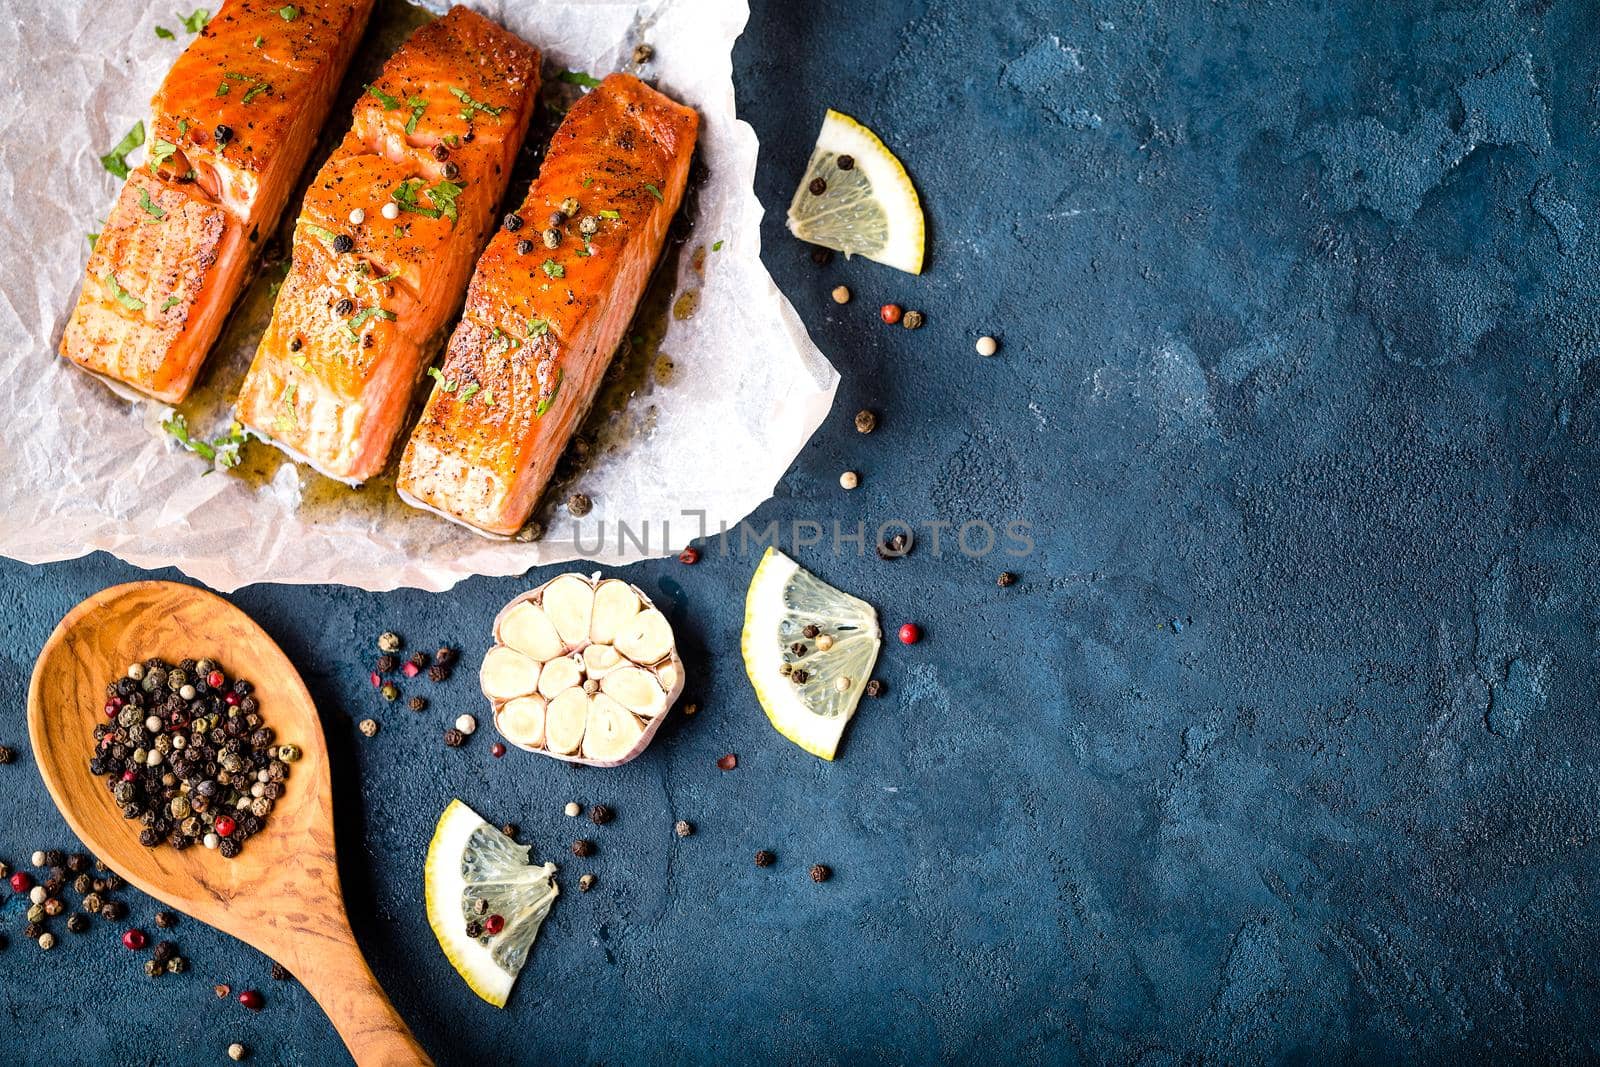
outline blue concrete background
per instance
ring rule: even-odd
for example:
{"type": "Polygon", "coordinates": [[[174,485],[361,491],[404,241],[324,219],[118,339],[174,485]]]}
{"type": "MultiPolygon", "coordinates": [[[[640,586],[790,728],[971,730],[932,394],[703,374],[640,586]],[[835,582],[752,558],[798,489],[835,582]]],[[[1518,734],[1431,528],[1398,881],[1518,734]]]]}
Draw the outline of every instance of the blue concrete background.
{"type": "MultiPolygon", "coordinates": [[[[834,413],[755,520],[1030,520],[1037,549],[1021,562],[918,551],[899,563],[810,550],[803,562],[878,605],[888,626],[919,620],[929,639],[884,650],[889,697],[866,704],[834,765],[813,759],[771,732],[752,698],[735,652],[750,554],[630,568],[678,626],[701,714],[672,721],[644,758],[613,772],[489,755],[487,733],[453,753],[437,741],[448,714],[481,708],[471,675],[495,608],[546,574],[468,582],[444,596],[261,585],[236,596],[301,666],[326,716],[350,903],[363,947],[399,1007],[440,1062],[1108,1062],[1528,1059],[1579,1062],[1600,1055],[1596,865],[1597,432],[1600,422],[1596,135],[1600,111],[1591,5],[1545,0],[1475,4],[759,2],[734,60],[742,110],[762,137],[765,260],[844,377],[834,413]],[[438,952],[421,911],[420,863],[436,814],[452,796],[508,821],[563,867],[563,895],[506,1012],[477,1003],[438,952]],[[929,271],[916,280],[864,262],[817,267],[782,230],[782,214],[826,106],[857,114],[899,151],[924,195],[933,243],[929,271]],[[424,716],[378,705],[365,678],[371,638],[382,628],[463,645],[467,667],[424,716]],[[616,806],[591,866],[567,857],[566,799],[616,806]],[[873,321],[887,298],[928,313],[916,334],[873,321]],[[883,413],[870,438],[850,427],[862,405],[883,413]],[[1004,341],[993,361],[971,353],[984,331],[1004,341]],[[819,860],[838,873],[819,887],[804,872],[819,860]],[[385,728],[369,741],[353,725],[371,713],[385,728]],[[836,488],[845,467],[863,472],[855,494],[836,488]],[[826,294],[843,282],[858,298],[841,309],[826,294]],[[574,883],[588,865],[602,880],[587,896],[574,883]],[[749,862],[761,846],[780,856],[768,871],[749,862]]],[[[318,1009],[250,950],[188,922],[177,933],[194,971],[151,983],[105,923],[45,956],[20,937],[19,907],[0,907],[0,1050],[29,1062],[200,1063],[240,1039],[261,1063],[336,1063],[344,1056],[318,1009]],[[213,999],[216,981],[266,990],[261,1015],[213,999]]],[[[42,569],[0,564],[0,743],[24,743],[23,695],[33,653],[74,601],[135,571],[101,556],[42,569]]],[[[70,842],[26,756],[0,772],[0,858],[70,842]]]]}

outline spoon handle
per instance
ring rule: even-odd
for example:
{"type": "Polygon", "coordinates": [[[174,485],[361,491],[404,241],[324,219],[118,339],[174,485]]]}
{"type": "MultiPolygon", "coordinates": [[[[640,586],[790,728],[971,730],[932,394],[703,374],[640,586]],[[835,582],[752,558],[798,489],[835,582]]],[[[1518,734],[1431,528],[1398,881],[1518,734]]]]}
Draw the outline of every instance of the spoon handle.
{"type": "Polygon", "coordinates": [[[362,956],[348,927],[321,937],[308,937],[293,948],[297,965],[290,969],[324,1010],[359,1067],[394,1067],[420,1065],[431,1067],[431,1061],[387,997],[362,956]]]}

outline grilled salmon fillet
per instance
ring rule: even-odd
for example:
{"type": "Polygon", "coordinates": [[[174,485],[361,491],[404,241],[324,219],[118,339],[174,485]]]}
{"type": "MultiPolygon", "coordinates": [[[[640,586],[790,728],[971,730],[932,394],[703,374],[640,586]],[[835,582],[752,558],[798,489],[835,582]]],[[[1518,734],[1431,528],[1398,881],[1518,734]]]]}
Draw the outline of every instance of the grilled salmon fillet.
{"type": "Polygon", "coordinates": [[[570,438],[590,405],[663,248],[668,227],[682,200],[698,127],[698,115],[627,74],[612,74],[573,107],[553,137],[541,170],[516,216],[491,241],[469,286],[464,317],[451,336],[441,374],[403,454],[398,489],[405,501],[493,535],[512,535],[527,521],[570,438]],[[538,231],[566,200],[578,205],[560,227],[560,244],[548,250],[538,231]]]}
{"type": "Polygon", "coordinates": [[[188,393],[231,308],[247,282],[257,249],[274,228],[307,160],[368,16],[373,0],[299,0],[291,7],[278,0],[227,0],[172,67],[152,101],[147,163],[129,176],[90,255],[84,284],[61,341],[61,353],[80,366],[162,401],[175,404],[188,393]]]}
{"type": "Polygon", "coordinates": [[[535,104],[539,86],[539,52],[490,20],[459,6],[413,33],[357,103],[353,126],[310,186],[295,229],[290,270],[237,401],[237,418],[262,437],[329,476],[355,485],[381,471],[407,415],[432,347],[456,311],[475,261],[486,242],[535,104]],[[393,203],[398,217],[384,218],[383,207],[393,203]]]}

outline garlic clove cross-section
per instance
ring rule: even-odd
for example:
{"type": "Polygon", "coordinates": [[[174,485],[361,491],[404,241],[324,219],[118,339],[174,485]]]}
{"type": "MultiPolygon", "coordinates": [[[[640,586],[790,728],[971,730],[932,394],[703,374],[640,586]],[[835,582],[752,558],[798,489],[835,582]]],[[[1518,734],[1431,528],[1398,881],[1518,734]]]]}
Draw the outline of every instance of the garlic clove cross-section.
{"type": "Polygon", "coordinates": [[[493,706],[497,729],[509,744],[561,760],[596,766],[614,766],[632,759],[647,747],[684,687],[684,671],[669,621],[639,589],[621,580],[566,573],[515,599],[498,614],[494,626],[495,644],[485,656],[480,671],[481,687],[493,706]]]}

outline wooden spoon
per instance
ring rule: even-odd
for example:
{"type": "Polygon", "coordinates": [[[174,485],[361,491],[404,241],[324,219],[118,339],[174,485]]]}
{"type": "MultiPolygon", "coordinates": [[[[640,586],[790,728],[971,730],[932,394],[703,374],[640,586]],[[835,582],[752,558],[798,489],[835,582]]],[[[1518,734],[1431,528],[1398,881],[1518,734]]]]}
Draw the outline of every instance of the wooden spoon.
{"type": "Polygon", "coordinates": [[[287,967],[321,1005],[358,1064],[426,1064],[430,1062],[384,994],[359,951],[345,913],[335,855],[329,762],[316,707],[295,669],[271,638],[239,609],[208,591],[173,582],[143,581],[108,588],[79,604],[57,626],[39,656],[30,684],[28,718],[37,765],[58,808],[80,841],[134,886],[168,905],[237,937],[287,967]],[[139,821],[124,818],[104,779],[89,772],[96,723],[104,722],[105,685],[122,677],[130,664],[157,656],[174,663],[191,656],[215,658],[229,675],[253,681],[264,718],[280,742],[302,749],[263,831],[247,840],[236,859],[197,845],[180,852],[166,845],[148,849],[138,841],[139,821]]]}

